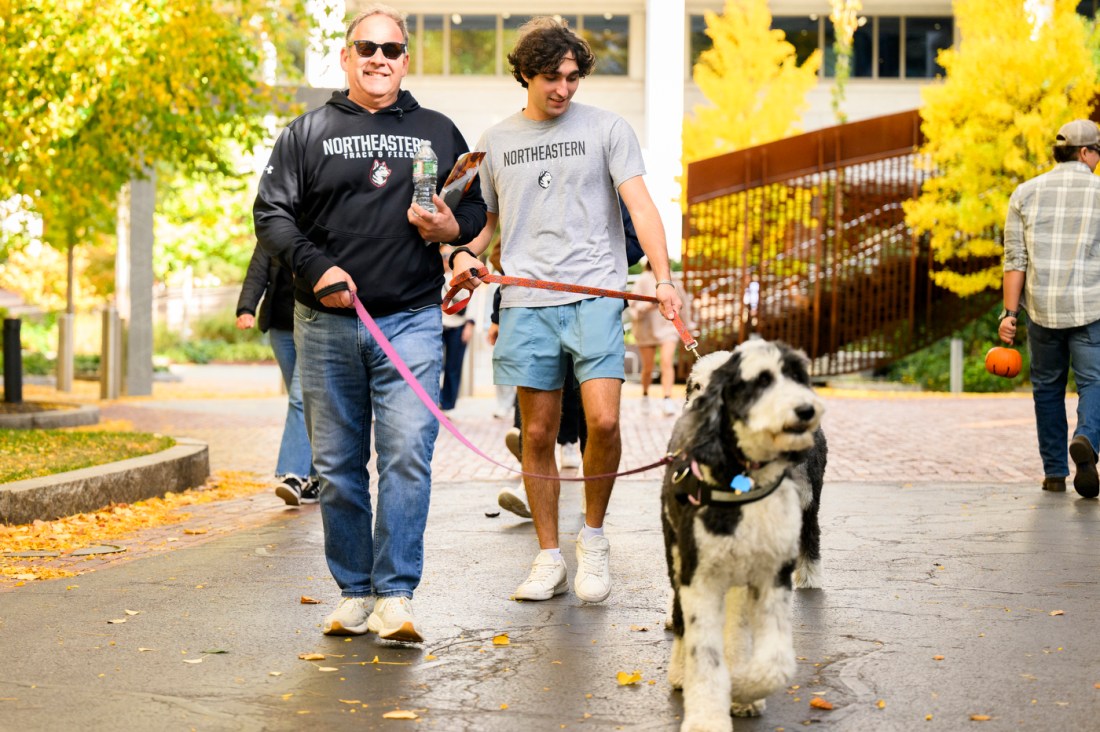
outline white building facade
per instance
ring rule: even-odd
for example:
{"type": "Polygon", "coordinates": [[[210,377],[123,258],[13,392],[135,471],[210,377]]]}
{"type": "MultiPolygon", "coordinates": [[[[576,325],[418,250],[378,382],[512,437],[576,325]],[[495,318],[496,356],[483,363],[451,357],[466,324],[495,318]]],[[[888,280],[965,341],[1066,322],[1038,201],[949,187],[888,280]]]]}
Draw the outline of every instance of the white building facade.
{"type": "MultiPolygon", "coordinates": [[[[410,73],[405,83],[423,105],[443,112],[454,120],[472,147],[484,130],[522,108],[526,93],[510,75],[506,56],[514,44],[517,29],[533,15],[560,15],[591,42],[598,59],[596,72],[582,83],[575,99],[618,112],[633,125],[647,158],[648,185],[665,218],[670,248],[678,256],[680,232],[679,188],[674,179],[679,173],[683,113],[708,102],[691,80],[693,62],[710,43],[705,33],[705,11],[722,12],[724,0],[487,0],[480,2],[434,2],[430,0],[389,0],[408,15],[410,35],[410,73]]],[[[921,89],[943,72],[936,62],[936,52],[953,44],[957,34],[950,0],[863,0],[862,24],[855,35],[851,78],[847,86],[844,108],[850,122],[919,107],[921,89]]],[[[834,68],[833,37],[829,0],[771,0],[773,27],[784,30],[802,60],[818,48],[825,54],[818,84],[810,93],[802,128],[807,131],[837,124],[831,107],[834,68]]],[[[1093,18],[1098,0],[1081,0],[1078,11],[1093,18]]],[[[346,9],[351,15],[367,4],[367,0],[347,0],[346,9]]]]}

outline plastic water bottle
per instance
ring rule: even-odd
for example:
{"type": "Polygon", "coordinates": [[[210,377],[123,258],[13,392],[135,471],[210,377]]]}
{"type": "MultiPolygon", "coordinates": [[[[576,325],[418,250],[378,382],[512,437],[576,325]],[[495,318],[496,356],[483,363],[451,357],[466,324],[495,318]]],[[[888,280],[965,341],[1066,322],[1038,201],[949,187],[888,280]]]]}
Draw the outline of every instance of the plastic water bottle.
{"type": "Polygon", "coordinates": [[[431,197],[436,191],[438,160],[429,140],[422,139],[418,150],[413,160],[413,174],[414,190],[413,201],[430,212],[437,211],[431,197]]]}

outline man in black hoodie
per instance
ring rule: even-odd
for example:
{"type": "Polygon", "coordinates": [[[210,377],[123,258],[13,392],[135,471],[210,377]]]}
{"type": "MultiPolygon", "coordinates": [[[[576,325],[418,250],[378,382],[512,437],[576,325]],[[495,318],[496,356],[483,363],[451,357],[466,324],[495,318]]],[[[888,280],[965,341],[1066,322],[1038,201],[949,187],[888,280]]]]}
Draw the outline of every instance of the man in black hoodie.
{"type": "Polygon", "coordinates": [[[344,599],[324,622],[324,633],[342,635],[375,632],[383,638],[420,643],[410,602],[423,570],[423,538],[431,487],[430,467],[438,424],[356,316],[352,303],[358,297],[422,385],[437,397],[441,362],[441,296],[444,274],[437,242],[457,245],[470,241],[485,224],[485,207],[476,183],[453,211],[435,195],[436,213],[412,204],[412,160],[422,139],[429,139],[444,172],[469,148],[453,123],[442,114],[422,108],[400,83],[408,71],[408,33],[403,15],[391,7],[371,4],[350,23],[340,58],[350,89],[335,93],[325,106],[296,118],[278,139],[260,185],[253,212],[260,245],[295,273],[295,344],[300,358],[302,389],[315,466],[319,477],[326,560],[344,599]],[[372,516],[368,470],[373,419],[377,477],[377,517],[372,516]]]}

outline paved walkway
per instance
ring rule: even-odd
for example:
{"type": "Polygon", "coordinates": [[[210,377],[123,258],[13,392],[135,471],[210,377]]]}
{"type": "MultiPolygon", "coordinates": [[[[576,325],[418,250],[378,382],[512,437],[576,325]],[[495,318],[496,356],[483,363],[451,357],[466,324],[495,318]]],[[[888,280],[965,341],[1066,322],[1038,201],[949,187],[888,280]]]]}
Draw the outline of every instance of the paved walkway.
{"type": "MultiPolygon", "coordinates": [[[[88,575],[0,591],[1,728],[45,730],[203,730],[392,729],[406,723],[382,717],[387,711],[413,711],[425,727],[442,730],[677,729],[683,702],[665,680],[669,640],[661,626],[667,591],[656,499],[658,473],[623,479],[608,516],[615,590],[607,603],[589,607],[567,594],[544,603],[509,602],[535,547],[531,522],[496,513],[495,494],[515,479],[442,435],[437,447],[424,579],[417,596],[417,613],[429,640],[423,648],[321,636],[319,622],[339,598],[324,565],[319,511],[313,506],[289,510],[271,493],[194,509],[190,522],[136,536],[127,553],[84,561],[88,575]],[[617,672],[640,672],[638,684],[619,686],[617,672]],[[323,662],[298,660],[309,652],[325,654],[323,662]],[[302,595],[321,600],[321,605],[300,604],[302,595]],[[184,535],[190,525],[208,533],[184,535]],[[509,645],[493,644],[505,632],[509,645]]],[[[788,691],[771,696],[764,718],[735,721],[735,729],[761,732],[815,725],[837,730],[964,729],[975,714],[992,718],[981,729],[1092,730],[1100,699],[1100,666],[1095,549],[1100,505],[1069,494],[1043,494],[1029,396],[951,396],[823,390],[830,449],[823,512],[825,589],[796,593],[797,676],[788,691]],[[833,703],[833,712],[809,707],[814,695],[833,703]]],[[[179,383],[157,384],[155,396],[101,404],[104,421],[125,420],[137,428],[208,440],[213,470],[272,472],[284,405],[274,366],[186,368],[179,383]]],[[[624,468],[649,463],[662,453],[673,419],[642,412],[636,383],[623,391],[624,468]]],[[[461,399],[452,419],[475,444],[506,464],[512,461],[501,440],[510,422],[492,418],[494,402],[488,385],[461,399]]],[[[567,549],[581,522],[576,485],[563,487],[562,540],[567,549]]]]}

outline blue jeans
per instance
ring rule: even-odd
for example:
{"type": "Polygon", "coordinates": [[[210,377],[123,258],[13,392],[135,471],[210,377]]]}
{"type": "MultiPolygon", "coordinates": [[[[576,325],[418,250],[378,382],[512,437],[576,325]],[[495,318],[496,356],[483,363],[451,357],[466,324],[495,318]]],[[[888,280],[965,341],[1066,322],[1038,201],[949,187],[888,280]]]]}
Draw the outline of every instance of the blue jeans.
{"type": "MultiPolygon", "coordinates": [[[[320,500],[327,564],[344,597],[411,597],[420,580],[423,563],[423,537],[428,513],[431,484],[431,461],[440,424],[410,388],[358,318],[319,312],[296,302],[294,336],[300,359],[302,390],[315,467],[320,480],[320,500]],[[369,471],[372,419],[377,473],[377,516],[372,513],[369,471]]],[[[437,305],[376,318],[377,324],[433,400],[438,398],[441,354],[441,310],[437,305]]]]}
{"type": "Polygon", "coordinates": [[[464,356],[468,345],[461,340],[466,326],[443,328],[443,350],[444,354],[443,371],[443,381],[440,393],[439,407],[444,410],[450,410],[455,407],[459,394],[464,356]]]}
{"type": "Polygon", "coordinates": [[[1031,359],[1031,376],[1039,446],[1045,477],[1068,477],[1067,440],[1068,426],[1065,405],[1065,393],[1069,370],[1072,366],[1078,392],[1077,425],[1073,436],[1085,435],[1095,450],[1100,440],[1100,320],[1087,325],[1063,329],[1049,329],[1030,322],[1027,326],[1029,350],[1031,359]]]}
{"type": "Polygon", "coordinates": [[[288,404],[275,472],[277,476],[292,475],[305,478],[313,474],[310,443],[306,429],[299,372],[297,367],[293,331],[271,328],[268,332],[275,357],[280,369],[288,397],[288,404]]]}

